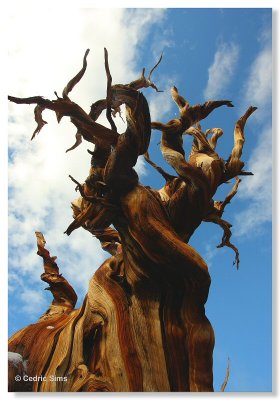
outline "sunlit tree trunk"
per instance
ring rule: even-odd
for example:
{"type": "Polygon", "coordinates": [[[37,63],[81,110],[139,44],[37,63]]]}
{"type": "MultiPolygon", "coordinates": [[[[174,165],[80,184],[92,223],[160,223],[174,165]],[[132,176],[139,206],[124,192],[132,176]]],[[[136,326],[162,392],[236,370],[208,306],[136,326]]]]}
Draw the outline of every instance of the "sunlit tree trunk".
{"type": "Polygon", "coordinates": [[[194,232],[203,221],[219,224],[224,232],[220,247],[225,246],[234,249],[237,268],[239,263],[239,251],[230,241],[230,224],[221,218],[225,207],[236,194],[240,180],[237,176],[252,174],[242,170],[244,164],[240,159],[244,142],[244,127],[247,119],[257,108],[250,107],[235,125],[234,146],[231,157],[226,163],[216,152],[215,147],[223,132],[218,127],[202,132],[199,122],[220,106],[234,107],[229,100],[209,101],[201,105],[190,106],[174,86],[170,92],[180,111],[180,117],[166,123],[151,122],[148,104],[140,89],[150,87],[159,91],[150,78],[154,67],[146,79],[144,69],[140,78],[126,85],[112,85],[107,52],[105,48],[105,67],[107,78],[107,97],[93,103],[89,115],[68,97],[69,93],[82,77],[87,67],[87,51],[84,57],[82,69],[66,86],[61,97],[51,101],[39,96],[25,98],[9,97],[10,101],[20,104],[35,104],[35,118],[37,125],[33,139],[46,123],[41,116],[44,109],[54,110],[59,120],[66,115],[77,128],[76,142],[69,150],[73,150],[84,140],[94,144],[89,175],[82,185],[70,176],[80,193],[80,197],[72,202],[73,220],[65,232],[69,235],[74,230],[82,227],[98,238],[103,249],[110,253],[110,258],[101,265],[91,278],[87,294],[80,308],[75,309],[77,296],[72,286],[60,273],[56,260],[45,247],[46,242],[42,233],[36,231],[38,254],[43,259],[44,271],[40,278],[47,283],[53,295],[53,303],[37,322],[17,332],[9,339],[9,391],[105,391],[128,392],[213,391],[213,362],[214,332],[205,314],[205,308],[211,280],[205,260],[187,243],[194,232]],[[160,191],[141,185],[134,168],[139,155],[143,156],[164,178],[166,183],[160,191]],[[174,175],[168,174],[150,159],[148,152],[151,129],[161,130],[161,149],[164,159],[174,168],[174,175]],[[237,181],[224,201],[213,201],[213,197],[219,185],[235,177],[237,181]],[[127,130],[119,136],[112,117],[118,113],[122,104],[126,107],[127,130]],[[192,150],[187,160],[182,146],[184,134],[193,136],[192,150]],[[104,109],[111,129],[95,122],[104,109]],[[28,381],[28,377],[38,377],[33,381],[28,381]]]}

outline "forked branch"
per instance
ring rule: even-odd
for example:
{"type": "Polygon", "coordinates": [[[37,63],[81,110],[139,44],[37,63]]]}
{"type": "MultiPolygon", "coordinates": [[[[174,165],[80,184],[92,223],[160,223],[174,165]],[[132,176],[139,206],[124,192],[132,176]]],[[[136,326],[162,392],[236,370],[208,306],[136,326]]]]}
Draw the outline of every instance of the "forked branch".
{"type": "Polygon", "coordinates": [[[44,272],[41,276],[41,279],[50,285],[44,290],[50,290],[53,295],[54,299],[50,308],[47,313],[42,316],[41,319],[49,318],[59,313],[70,312],[75,306],[77,300],[77,296],[75,291],[66,279],[59,273],[59,269],[55,261],[57,257],[53,256],[53,258],[45,247],[46,242],[44,237],[41,232],[35,232],[37,240],[37,244],[38,250],[37,254],[43,258],[44,264],[44,272]]]}
{"type": "Polygon", "coordinates": [[[151,81],[151,76],[153,72],[157,67],[160,63],[162,59],[163,55],[161,55],[158,62],[155,65],[150,71],[148,75],[148,78],[145,77],[145,68],[143,68],[142,73],[140,78],[128,84],[129,87],[137,90],[150,87],[156,90],[156,92],[163,92],[163,91],[158,89],[156,85],[151,81]]]}
{"type": "Polygon", "coordinates": [[[239,256],[239,252],[236,246],[231,243],[230,240],[232,233],[230,229],[233,226],[228,222],[221,218],[224,212],[225,208],[230,202],[232,198],[236,195],[241,180],[237,176],[235,184],[229,193],[226,197],[224,201],[215,201],[214,204],[213,211],[208,214],[204,219],[205,222],[211,222],[216,224],[220,226],[224,231],[221,243],[216,248],[220,248],[225,246],[231,248],[235,253],[235,260],[233,264],[236,264],[237,270],[239,267],[240,260],[239,256]]]}

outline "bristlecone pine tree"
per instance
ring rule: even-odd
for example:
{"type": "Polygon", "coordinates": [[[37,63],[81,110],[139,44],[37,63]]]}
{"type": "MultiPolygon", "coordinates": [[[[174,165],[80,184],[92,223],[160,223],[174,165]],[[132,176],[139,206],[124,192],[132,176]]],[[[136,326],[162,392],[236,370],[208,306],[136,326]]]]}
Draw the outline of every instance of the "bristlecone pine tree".
{"type": "Polygon", "coordinates": [[[88,49],[85,54],[82,69],[65,87],[61,96],[52,101],[39,96],[23,98],[9,96],[9,100],[18,104],[35,104],[35,120],[37,124],[32,140],[46,123],[41,116],[44,109],[54,110],[59,122],[63,116],[68,116],[77,129],[76,142],[69,150],[73,150],[84,140],[94,144],[89,174],[84,183],[80,183],[70,176],[81,196],[72,203],[73,221],[66,230],[67,235],[81,227],[99,239],[102,247],[112,255],[96,271],[90,281],[88,292],[80,308],[75,309],[77,296],[70,283],[60,274],[55,259],[46,248],[43,233],[36,232],[39,257],[43,259],[44,271],[40,278],[47,283],[53,296],[52,304],[36,323],[28,326],[13,335],[8,342],[12,356],[9,363],[9,391],[59,391],[83,392],[106,391],[120,392],[163,391],[213,391],[212,357],[214,344],[214,333],[204,309],[211,280],[205,260],[187,243],[202,221],[213,222],[223,228],[223,237],[219,247],[228,246],[234,250],[237,269],[239,262],[239,251],[230,241],[231,225],[222,218],[225,207],[236,193],[240,182],[239,176],[253,174],[243,170],[244,164],[241,159],[244,142],[244,126],[249,116],[257,109],[251,106],[236,123],[234,130],[234,145],[229,159],[225,162],[215,151],[217,141],[223,134],[222,129],[213,128],[203,132],[199,122],[220,106],[234,107],[229,100],[210,101],[192,106],[180,95],[176,87],[171,87],[171,95],[180,110],[180,117],[166,123],[151,122],[148,103],[140,89],[149,88],[159,91],[150,78],[161,58],[146,78],[144,68],[140,78],[128,84],[112,84],[107,50],[104,49],[107,90],[107,98],[93,102],[89,114],[69,99],[69,93],[86,72],[88,49]],[[141,184],[134,167],[140,154],[164,177],[166,183],[159,191],[141,184]],[[152,128],[161,131],[161,151],[165,160],[174,170],[174,175],[170,175],[150,159],[148,151],[152,128]],[[218,186],[233,178],[237,179],[224,201],[212,201],[218,186]],[[119,134],[113,119],[120,110],[121,105],[125,105],[127,127],[125,133],[119,134]],[[184,134],[194,137],[191,151],[187,160],[183,148],[184,134]],[[104,109],[111,129],[96,122],[104,109]],[[16,375],[42,378],[33,382],[15,381],[16,375]]]}

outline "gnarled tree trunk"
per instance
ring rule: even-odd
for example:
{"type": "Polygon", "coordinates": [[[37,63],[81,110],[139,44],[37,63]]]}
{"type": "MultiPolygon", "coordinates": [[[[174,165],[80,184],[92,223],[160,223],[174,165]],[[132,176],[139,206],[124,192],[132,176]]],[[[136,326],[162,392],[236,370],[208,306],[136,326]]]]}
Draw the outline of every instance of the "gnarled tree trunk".
{"type": "Polygon", "coordinates": [[[215,151],[217,141],[223,132],[218,127],[202,132],[199,122],[216,108],[224,105],[233,107],[229,100],[209,101],[202,105],[190,106],[174,86],[170,92],[180,111],[180,117],[167,123],[151,122],[148,103],[139,89],[151,87],[158,91],[150,76],[161,59],[146,78],[143,72],[140,78],[126,85],[112,85],[107,52],[105,48],[105,66],[107,77],[107,97],[92,104],[89,115],[69,99],[69,93],[82,77],[86,69],[86,52],[81,70],[65,87],[62,98],[50,101],[41,97],[18,98],[9,96],[9,100],[19,104],[35,104],[35,119],[38,125],[32,137],[38,133],[45,123],[41,115],[45,108],[55,111],[59,121],[64,116],[68,116],[77,128],[76,143],[68,150],[73,150],[83,139],[95,144],[88,178],[82,185],[71,177],[82,195],[72,203],[74,220],[65,231],[69,236],[74,229],[82,227],[98,238],[101,244],[111,255],[95,273],[90,281],[88,292],[81,307],[75,310],[77,296],[69,282],[59,274],[58,266],[45,247],[44,236],[37,231],[38,254],[43,258],[44,272],[40,278],[48,283],[54,299],[50,307],[38,321],[14,334],[9,341],[10,360],[9,391],[213,391],[212,355],[214,344],[214,332],[205,314],[205,306],[211,281],[207,266],[202,257],[187,243],[195,230],[204,221],[213,222],[221,226],[224,232],[220,247],[229,246],[235,251],[237,268],[239,263],[239,251],[230,241],[230,224],[221,218],[225,208],[237,191],[240,180],[237,176],[252,174],[242,170],[244,164],[240,159],[244,142],[244,127],[247,119],[256,108],[250,107],[237,123],[234,132],[234,145],[231,157],[226,163],[215,151]],[[163,189],[157,190],[142,186],[134,169],[138,156],[144,154],[145,159],[166,179],[163,189]],[[162,131],[161,150],[166,161],[174,168],[176,175],[170,175],[150,159],[148,152],[151,129],[158,129],[162,131]],[[235,176],[237,181],[224,201],[212,201],[217,187],[235,176]],[[119,136],[112,117],[119,111],[122,104],[126,106],[127,130],[119,136]],[[194,136],[192,150],[187,160],[182,146],[184,133],[194,136]],[[105,128],[95,121],[104,109],[112,129],[105,128]],[[16,375],[20,375],[20,381],[15,380],[16,375]],[[28,377],[37,377],[30,381],[28,377]]]}

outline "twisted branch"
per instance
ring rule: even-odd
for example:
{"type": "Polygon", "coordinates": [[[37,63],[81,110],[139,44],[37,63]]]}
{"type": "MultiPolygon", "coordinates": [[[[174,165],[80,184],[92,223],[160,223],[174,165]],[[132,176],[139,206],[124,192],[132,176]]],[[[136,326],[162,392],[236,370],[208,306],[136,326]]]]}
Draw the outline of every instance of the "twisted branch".
{"type": "Polygon", "coordinates": [[[208,222],[212,222],[220,226],[224,231],[221,243],[216,248],[220,248],[225,246],[231,248],[235,253],[235,260],[233,263],[235,266],[235,263],[238,270],[239,266],[240,260],[238,248],[231,243],[230,240],[232,233],[230,229],[233,226],[228,222],[221,218],[227,205],[230,204],[231,199],[236,195],[241,179],[237,177],[235,184],[229,193],[223,201],[214,201],[214,208],[202,221],[208,222]]]}
{"type": "Polygon", "coordinates": [[[35,232],[37,240],[38,251],[37,254],[43,258],[44,264],[44,272],[41,276],[41,279],[50,285],[44,290],[50,290],[53,295],[54,299],[50,308],[40,319],[46,319],[50,318],[59,313],[70,312],[75,306],[77,300],[77,296],[75,291],[66,279],[59,273],[59,269],[55,261],[57,257],[51,257],[49,251],[45,247],[46,242],[44,237],[41,232],[35,232]]]}
{"type": "Polygon", "coordinates": [[[63,95],[63,99],[69,99],[68,95],[79,81],[80,81],[84,74],[86,70],[87,66],[87,57],[89,53],[89,51],[91,50],[87,49],[84,56],[83,61],[83,66],[81,70],[70,80],[64,89],[62,95],[63,95]]]}

